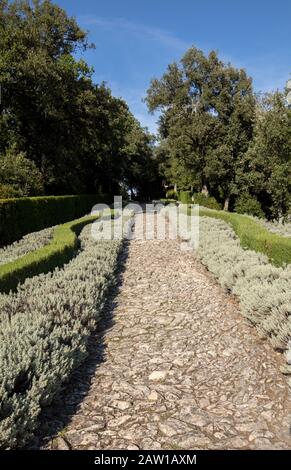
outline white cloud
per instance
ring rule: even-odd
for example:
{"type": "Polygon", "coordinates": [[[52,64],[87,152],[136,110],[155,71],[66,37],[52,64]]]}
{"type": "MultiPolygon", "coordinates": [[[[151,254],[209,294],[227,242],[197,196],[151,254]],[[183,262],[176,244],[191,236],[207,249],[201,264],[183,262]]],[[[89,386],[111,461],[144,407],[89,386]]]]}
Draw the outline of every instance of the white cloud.
{"type": "Polygon", "coordinates": [[[92,16],[81,16],[80,20],[84,26],[95,26],[112,31],[122,30],[135,35],[136,36],[146,38],[156,42],[166,47],[180,51],[184,51],[191,46],[190,44],[178,38],[170,32],[163,29],[129,21],[123,18],[108,18],[92,16]]]}

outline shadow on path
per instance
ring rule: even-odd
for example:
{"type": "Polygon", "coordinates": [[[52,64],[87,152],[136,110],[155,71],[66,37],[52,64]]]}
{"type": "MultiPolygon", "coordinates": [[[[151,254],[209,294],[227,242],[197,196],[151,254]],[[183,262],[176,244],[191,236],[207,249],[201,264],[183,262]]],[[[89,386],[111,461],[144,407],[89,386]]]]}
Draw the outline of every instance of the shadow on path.
{"type": "Polygon", "coordinates": [[[129,245],[129,241],[124,241],[119,254],[116,275],[113,285],[109,288],[99,322],[95,332],[90,337],[88,343],[88,356],[82,365],[72,373],[69,381],[65,383],[62,392],[57,396],[52,405],[44,409],[40,416],[39,425],[34,437],[29,443],[25,449],[39,450],[45,446],[46,442],[57,436],[61,436],[64,442],[64,446],[70,449],[70,444],[62,433],[80,407],[89,390],[97,368],[106,360],[106,346],[104,341],[107,331],[113,327],[114,323],[114,312],[117,305],[116,299],[123,281],[123,275],[125,268],[128,255],[129,245]]]}

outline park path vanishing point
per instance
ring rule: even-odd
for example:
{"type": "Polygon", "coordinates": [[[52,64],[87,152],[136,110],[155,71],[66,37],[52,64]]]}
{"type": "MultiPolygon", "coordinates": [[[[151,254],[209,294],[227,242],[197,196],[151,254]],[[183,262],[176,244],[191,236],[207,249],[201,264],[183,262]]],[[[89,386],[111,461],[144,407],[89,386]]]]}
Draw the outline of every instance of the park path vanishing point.
{"type": "MultiPolygon", "coordinates": [[[[223,291],[191,252],[181,250],[177,240],[134,240],[129,243],[128,252],[118,294],[108,306],[90,348],[90,356],[85,366],[78,370],[50,420],[55,420],[65,428],[42,446],[47,449],[168,449],[291,449],[290,425],[291,421],[290,393],[285,377],[278,371],[284,361],[268,342],[260,340],[256,332],[240,314],[237,302],[223,291]],[[68,421],[64,425],[64,415],[68,421]]],[[[136,231],[140,230],[143,214],[136,215],[136,231]]]]}

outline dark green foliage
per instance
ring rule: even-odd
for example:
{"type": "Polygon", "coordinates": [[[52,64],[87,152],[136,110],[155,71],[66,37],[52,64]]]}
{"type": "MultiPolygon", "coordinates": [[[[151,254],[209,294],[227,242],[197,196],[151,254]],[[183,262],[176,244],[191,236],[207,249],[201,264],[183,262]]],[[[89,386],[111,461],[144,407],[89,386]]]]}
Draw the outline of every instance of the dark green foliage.
{"type": "Polygon", "coordinates": [[[78,240],[77,236],[85,225],[94,221],[98,217],[89,217],[91,216],[72,221],[60,226],[56,227],[53,239],[51,243],[20,258],[7,264],[0,266],[0,291],[8,293],[11,290],[15,290],[19,283],[23,283],[26,278],[32,277],[41,273],[46,273],[53,270],[57,267],[61,267],[71,259],[78,247],[78,240]]]}
{"type": "Polygon", "coordinates": [[[192,196],[191,191],[180,191],[179,194],[179,201],[184,204],[190,204],[194,201],[192,201],[192,196]]]}
{"type": "Polygon", "coordinates": [[[207,57],[202,51],[192,46],[182,58],[179,64],[174,63],[169,66],[162,78],[153,80],[148,91],[147,102],[150,111],[161,111],[160,124],[161,148],[163,155],[163,167],[165,177],[169,183],[176,184],[181,188],[190,188],[197,192],[208,189],[213,194],[220,194],[221,199],[225,201],[227,206],[231,196],[236,193],[236,169],[239,161],[248,148],[252,136],[255,111],[255,99],[252,88],[252,82],[244,70],[240,70],[222,62],[213,50],[207,57]]]}
{"type": "Polygon", "coordinates": [[[130,193],[132,198],[136,198],[144,201],[160,197],[162,190],[161,178],[159,174],[157,159],[154,156],[153,148],[154,138],[146,129],[142,128],[138,121],[130,115],[128,118],[128,132],[126,136],[126,143],[123,151],[122,166],[122,170],[123,180],[125,187],[130,193]]]}
{"type": "Polygon", "coordinates": [[[166,198],[169,199],[177,200],[178,199],[178,195],[176,191],[173,189],[169,189],[166,193],[166,198]]]}
{"type": "MultiPolygon", "coordinates": [[[[150,111],[160,111],[160,145],[156,152],[160,157],[160,170],[167,183],[196,192],[208,193],[216,198],[223,205],[225,210],[232,210],[239,195],[248,192],[258,200],[266,217],[272,219],[287,218],[291,205],[291,110],[286,104],[285,94],[277,93],[267,95],[261,100],[254,95],[251,79],[243,69],[237,69],[230,65],[222,62],[213,50],[207,55],[193,46],[185,54],[179,63],[170,64],[161,78],[153,80],[147,94],[147,103],[150,111]]],[[[248,203],[250,212],[262,215],[258,204],[252,206],[248,203]]]]}
{"type": "Polygon", "coordinates": [[[111,91],[104,83],[96,86],[93,82],[93,70],[81,59],[76,59],[76,53],[88,49],[87,33],[80,28],[74,18],[70,18],[62,8],[48,0],[0,1],[0,76],[1,92],[0,115],[0,159],[13,147],[14,155],[10,152],[8,164],[13,170],[7,182],[8,173],[0,174],[0,195],[5,196],[22,196],[99,193],[119,194],[123,190],[132,190],[142,197],[149,197],[161,183],[152,154],[153,138],[134,118],[125,102],[112,96],[111,91]],[[27,172],[27,165],[20,171],[15,164],[16,154],[23,154],[30,162],[30,168],[34,171],[27,172]],[[29,183],[38,180],[39,174],[42,185],[38,188],[29,183]],[[25,174],[25,185],[19,184],[25,174]]]}
{"type": "Polygon", "coordinates": [[[3,184],[0,183],[0,199],[8,199],[15,198],[19,197],[19,193],[17,189],[16,189],[12,186],[11,185],[3,184]]]}
{"type": "Polygon", "coordinates": [[[161,198],[159,201],[165,205],[165,206],[171,204],[177,205],[177,201],[176,199],[166,198],[161,198]]]}
{"type": "Polygon", "coordinates": [[[195,193],[194,195],[193,193],[194,203],[210,209],[219,210],[221,209],[221,205],[218,203],[214,197],[207,196],[201,193],[195,193]]]}
{"type": "MultiPolygon", "coordinates": [[[[223,211],[218,211],[200,208],[199,215],[217,218],[223,220],[231,225],[237,236],[239,237],[241,245],[246,248],[263,253],[268,256],[270,262],[276,266],[282,266],[291,263],[291,239],[270,232],[258,222],[247,216],[223,211]]],[[[189,208],[189,214],[192,212],[189,208]]]]}
{"type": "Polygon", "coordinates": [[[86,195],[78,196],[56,196],[40,197],[0,200],[0,244],[3,246],[21,238],[23,235],[78,218],[90,212],[94,204],[98,202],[111,202],[108,196],[86,195]]]}
{"type": "Polygon", "coordinates": [[[41,195],[44,191],[42,175],[40,171],[37,168],[34,162],[26,158],[24,153],[18,153],[15,148],[11,147],[4,155],[0,155],[0,198],[19,197],[32,196],[41,195]]]}
{"type": "Polygon", "coordinates": [[[260,218],[264,218],[266,216],[265,215],[262,209],[261,205],[257,199],[249,194],[245,193],[241,195],[240,195],[236,202],[235,207],[235,211],[238,213],[243,214],[247,214],[255,216],[260,218]]]}
{"type": "Polygon", "coordinates": [[[248,151],[245,155],[238,170],[238,186],[242,192],[248,192],[253,195],[258,199],[267,218],[274,219],[286,218],[291,207],[291,109],[286,106],[285,94],[277,93],[265,95],[262,100],[258,101],[257,118],[253,140],[248,151]]]}
{"type": "Polygon", "coordinates": [[[179,194],[179,200],[181,203],[188,204],[197,204],[210,209],[220,210],[222,206],[218,203],[214,197],[207,196],[201,193],[194,193],[193,195],[191,191],[180,191],[179,194]]]}

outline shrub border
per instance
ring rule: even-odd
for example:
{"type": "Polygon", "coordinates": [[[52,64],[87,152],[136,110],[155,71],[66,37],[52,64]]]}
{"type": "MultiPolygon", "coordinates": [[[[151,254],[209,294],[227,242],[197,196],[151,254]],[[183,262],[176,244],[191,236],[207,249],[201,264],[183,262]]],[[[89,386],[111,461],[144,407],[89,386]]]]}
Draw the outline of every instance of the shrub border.
{"type": "MultiPolygon", "coordinates": [[[[283,266],[291,263],[291,239],[271,232],[269,231],[259,223],[244,215],[222,211],[211,210],[204,208],[199,208],[199,215],[220,219],[230,224],[240,241],[241,247],[263,253],[267,256],[272,264],[276,266],[283,266]]],[[[191,215],[191,208],[188,209],[188,214],[191,215]]]]}
{"type": "Polygon", "coordinates": [[[112,198],[108,195],[94,194],[84,195],[51,196],[8,199],[0,199],[0,246],[6,245],[18,240],[26,234],[34,232],[80,218],[90,213],[93,206],[97,203],[105,203],[110,204],[112,198]]]}
{"type": "Polygon", "coordinates": [[[61,267],[71,259],[78,247],[78,235],[84,226],[95,221],[99,217],[95,216],[88,216],[64,224],[55,228],[52,241],[47,245],[23,256],[14,261],[0,266],[0,291],[7,293],[12,290],[15,290],[18,284],[24,282],[25,279],[42,273],[46,273],[58,267],[61,267]]]}

